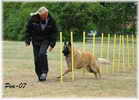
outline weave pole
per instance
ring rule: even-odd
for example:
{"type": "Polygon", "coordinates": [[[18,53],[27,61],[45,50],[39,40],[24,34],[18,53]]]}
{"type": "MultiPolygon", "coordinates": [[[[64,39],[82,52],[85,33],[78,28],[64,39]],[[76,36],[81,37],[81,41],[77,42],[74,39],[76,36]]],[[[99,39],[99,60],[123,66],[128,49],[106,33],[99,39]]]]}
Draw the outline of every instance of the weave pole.
{"type": "Polygon", "coordinates": [[[85,36],[85,32],[83,32],[83,50],[85,50],[85,38],[86,40],[85,36]]]}
{"type": "Polygon", "coordinates": [[[132,33],[132,53],[133,51],[132,59],[133,59],[132,61],[133,67],[135,63],[133,62],[135,61],[134,56],[135,58],[134,49],[134,35],[132,33]]]}
{"type": "MultiPolygon", "coordinates": [[[[109,55],[110,43],[110,34],[108,34],[108,38],[107,43],[108,41],[107,48],[107,59],[109,59],[109,55]]],[[[108,66],[110,65],[107,65],[107,73],[108,71],[108,66]]]]}
{"type": "Polygon", "coordinates": [[[122,38],[121,40],[122,36],[120,34],[119,41],[119,49],[118,60],[119,58],[118,64],[118,68],[117,69],[119,73],[120,69],[119,71],[120,67],[121,61],[120,62],[121,58],[121,50],[122,38]]]}
{"type": "Polygon", "coordinates": [[[63,74],[62,76],[63,72],[63,59],[62,50],[63,46],[61,45],[63,45],[62,40],[62,32],[60,32],[60,76],[61,74],[60,80],[62,84],[63,82],[63,74]]]}
{"type": "Polygon", "coordinates": [[[128,36],[127,34],[126,41],[126,45],[127,49],[126,47],[127,51],[127,60],[128,62],[127,61],[128,69],[130,67],[129,54],[129,42],[128,44],[129,41],[128,36]]]}
{"type": "Polygon", "coordinates": [[[73,52],[74,54],[73,49],[73,32],[71,32],[71,54],[72,66],[72,82],[74,79],[74,55],[73,52]]]}
{"type": "Polygon", "coordinates": [[[95,39],[96,34],[93,34],[93,55],[95,55],[95,45],[96,37],[95,39]]]}
{"type": "MultiPolygon", "coordinates": [[[[102,32],[101,39],[101,47],[100,56],[102,59],[103,55],[103,40],[104,36],[102,32]]],[[[103,68],[101,67],[100,71],[101,69],[101,73],[103,73],[103,68]]]]}
{"type": "Polygon", "coordinates": [[[102,32],[101,41],[101,52],[100,57],[103,57],[103,45],[104,43],[103,42],[104,38],[104,34],[102,32]]]}
{"type": "Polygon", "coordinates": [[[123,61],[122,65],[124,67],[122,67],[124,71],[125,69],[124,70],[125,66],[125,62],[124,53],[125,55],[124,50],[124,34],[122,37],[122,44],[123,54],[123,58],[122,56],[123,61]]]}
{"type": "Polygon", "coordinates": [[[112,72],[116,71],[115,70],[115,55],[116,43],[116,33],[114,36],[114,41],[113,54],[113,61],[112,68],[112,72]]]}
{"type": "MultiPolygon", "coordinates": [[[[87,33],[83,32],[83,51],[85,51],[85,39],[86,41],[85,34],[87,33]]],[[[83,69],[83,76],[85,73],[85,69],[83,69]]]]}

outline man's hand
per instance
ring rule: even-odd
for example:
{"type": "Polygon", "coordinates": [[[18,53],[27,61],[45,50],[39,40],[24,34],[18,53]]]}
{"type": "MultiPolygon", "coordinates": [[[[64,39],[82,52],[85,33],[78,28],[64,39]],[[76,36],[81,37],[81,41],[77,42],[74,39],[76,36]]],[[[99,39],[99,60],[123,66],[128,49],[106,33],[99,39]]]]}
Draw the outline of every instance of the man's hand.
{"type": "Polygon", "coordinates": [[[26,47],[30,45],[28,44],[26,44],[26,47]]]}
{"type": "Polygon", "coordinates": [[[26,47],[30,45],[30,43],[25,43],[26,47]]]}
{"type": "Polygon", "coordinates": [[[50,46],[48,49],[49,52],[51,52],[53,48],[50,46]]]}
{"type": "Polygon", "coordinates": [[[26,46],[29,46],[30,44],[30,40],[26,40],[25,43],[26,46]]]}

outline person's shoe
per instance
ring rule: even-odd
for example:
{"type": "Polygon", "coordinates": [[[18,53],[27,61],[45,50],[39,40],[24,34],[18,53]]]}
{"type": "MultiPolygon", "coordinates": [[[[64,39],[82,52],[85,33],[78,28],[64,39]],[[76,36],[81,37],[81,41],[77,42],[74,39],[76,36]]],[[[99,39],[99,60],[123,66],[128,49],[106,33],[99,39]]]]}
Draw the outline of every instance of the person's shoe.
{"type": "Polygon", "coordinates": [[[39,79],[39,81],[46,81],[47,74],[46,73],[42,73],[39,79]]]}

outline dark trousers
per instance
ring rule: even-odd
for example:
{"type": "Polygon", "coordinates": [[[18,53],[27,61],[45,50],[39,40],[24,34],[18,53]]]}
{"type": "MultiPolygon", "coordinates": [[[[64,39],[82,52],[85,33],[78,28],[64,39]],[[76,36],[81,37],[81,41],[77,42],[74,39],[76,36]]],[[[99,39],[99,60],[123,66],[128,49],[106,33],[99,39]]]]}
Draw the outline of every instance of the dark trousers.
{"type": "Polygon", "coordinates": [[[41,77],[39,76],[43,73],[46,73],[47,75],[48,71],[48,65],[47,54],[47,50],[49,45],[49,41],[45,40],[41,41],[35,41],[33,40],[32,42],[33,46],[34,60],[35,67],[35,71],[39,79],[41,77]]]}

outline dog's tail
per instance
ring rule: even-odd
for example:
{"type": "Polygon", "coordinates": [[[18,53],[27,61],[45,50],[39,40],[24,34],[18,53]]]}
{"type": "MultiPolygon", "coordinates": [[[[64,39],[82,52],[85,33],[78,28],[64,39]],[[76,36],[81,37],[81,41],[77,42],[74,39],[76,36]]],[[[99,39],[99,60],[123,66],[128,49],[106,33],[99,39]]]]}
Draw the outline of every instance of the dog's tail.
{"type": "Polygon", "coordinates": [[[97,63],[100,64],[110,64],[112,63],[108,60],[104,58],[97,58],[97,63]]]}

